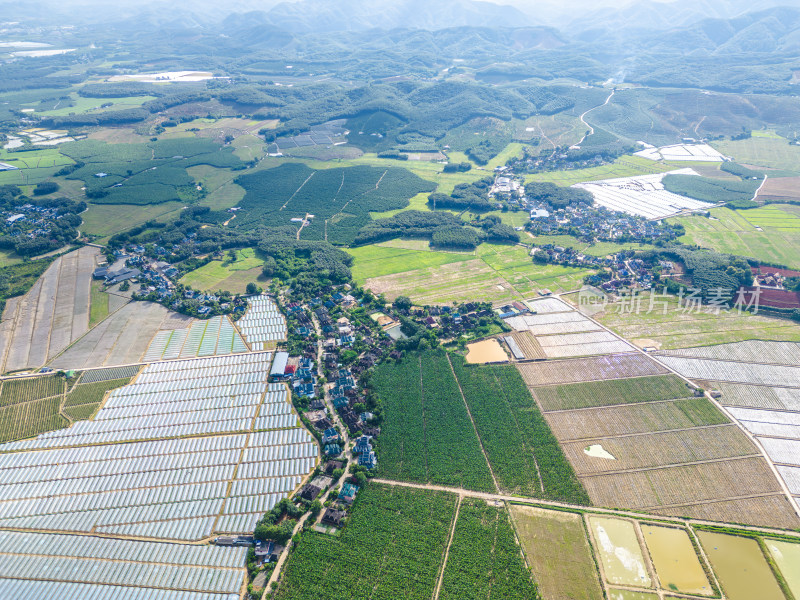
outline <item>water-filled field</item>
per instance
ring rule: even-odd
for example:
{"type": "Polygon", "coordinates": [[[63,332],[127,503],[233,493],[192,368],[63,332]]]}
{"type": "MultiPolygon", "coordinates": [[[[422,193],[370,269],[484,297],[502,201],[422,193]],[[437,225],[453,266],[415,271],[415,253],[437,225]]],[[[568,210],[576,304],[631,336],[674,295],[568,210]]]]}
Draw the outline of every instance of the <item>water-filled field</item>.
{"type": "Polygon", "coordinates": [[[598,517],[589,517],[590,525],[600,557],[606,581],[611,584],[636,586],[641,587],[651,587],[651,581],[633,523],[622,519],[598,517]]]}
{"type": "Polygon", "coordinates": [[[756,540],[748,538],[709,532],[699,531],[698,535],[726,596],[731,600],[783,600],[784,597],[756,540]]]}
{"type": "Polygon", "coordinates": [[[662,588],[692,594],[712,595],[713,591],[686,531],[682,529],[647,525],[641,525],[642,532],[651,557],[653,561],[655,570],[662,588]]]}

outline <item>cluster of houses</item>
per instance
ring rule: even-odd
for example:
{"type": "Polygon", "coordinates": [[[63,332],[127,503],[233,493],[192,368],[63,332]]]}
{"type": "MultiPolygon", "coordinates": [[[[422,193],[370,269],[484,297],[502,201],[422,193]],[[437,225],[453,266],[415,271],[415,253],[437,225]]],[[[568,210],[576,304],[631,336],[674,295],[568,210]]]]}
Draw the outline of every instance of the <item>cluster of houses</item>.
{"type": "Polygon", "coordinates": [[[472,335],[476,327],[480,325],[482,320],[495,318],[490,303],[482,303],[468,302],[457,306],[435,306],[413,307],[404,313],[414,322],[436,332],[436,336],[443,340],[450,340],[458,338],[464,335],[472,335]]]}
{"type": "Polygon", "coordinates": [[[781,268],[765,266],[752,267],[754,278],[754,286],[765,288],[781,290],[787,289],[786,284],[787,279],[795,280],[800,277],[800,272],[781,268]]]}
{"type": "Polygon", "coordinates": [[[525,207],[530,213],[531,220],[525,228],[534,235],[570,235],[586,241],[635,242],[653,243],[658,240],[671,241],[680,235],[679,231],[670,226],[659,221],[653,221],[631,215],[611,211],[603,207],[597,207],[578,204],[555,210],[547,204],[538,202],[529,202],[525,207]]]}
{"type": "Polygon", "coordinates": [[[223,314],[243,315],[248,303],[241,297],[219,296],[185,288],[177,282],[181,274],[178,269],[168,262],[152,258],[141,245],[131,244],[122,249],[113,250],[114,264],[98,267],[93,273],[94,279],[102,279],[107,287],[128,281],[139,285],[133,296],[133,300],[145,300],[157,302],[172,310],[200,318],[208,318],[223,314]]]}

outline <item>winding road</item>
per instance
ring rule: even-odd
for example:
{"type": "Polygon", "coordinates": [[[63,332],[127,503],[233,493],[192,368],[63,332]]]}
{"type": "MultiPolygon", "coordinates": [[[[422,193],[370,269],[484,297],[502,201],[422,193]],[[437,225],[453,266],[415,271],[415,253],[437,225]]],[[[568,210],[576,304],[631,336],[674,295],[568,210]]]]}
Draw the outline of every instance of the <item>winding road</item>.
{"type": "Polygon", "coordinates": [[[583,137],[575,146],[580,146],[586,139],[586,138],[595,133],[594,129],[585,119],[586,115],[591,112],[595,110],[603,107],[609,104],[609,103],[615,94],[616,89],[612,89],[612,91],[603,104],[593,107],[581,114],[579,118],[589,130],[583,137]]]}

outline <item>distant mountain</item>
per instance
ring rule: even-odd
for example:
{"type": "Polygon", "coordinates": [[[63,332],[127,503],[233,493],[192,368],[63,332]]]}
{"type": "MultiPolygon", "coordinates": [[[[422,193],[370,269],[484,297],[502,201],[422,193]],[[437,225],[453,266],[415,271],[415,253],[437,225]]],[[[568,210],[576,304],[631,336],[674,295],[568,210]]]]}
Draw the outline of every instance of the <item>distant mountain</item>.
{"type": "Polygon", "coordinates": [[[267,12],[267,21],[272,25],[297,33],[305,33],[339,31],[361,31],[375,28],[389,30],[397,28],[435,30],[456,27],[522,27],[534,24],[532,19],[513,7],[473,0],[354,0],[303,0],[296,2],[282,2],[267,12]]]}
{"type": "Polygon", "coordinates": [[[615,6],[595,7],[576,17],[580,11],[572,11],[567,18],[566,13],[551,19],[552,24],[567,32],[584,32],[580,37],[587,37],[585,32],[612,31],[635,35],[637,30],[664,30],[691,26],[705,20],[714,19],[734,19],[746,14],[785,6],[800,8],[800,0],[679,0],[668,2],[653,0],[639,0],[620,7],[615,6]]]}

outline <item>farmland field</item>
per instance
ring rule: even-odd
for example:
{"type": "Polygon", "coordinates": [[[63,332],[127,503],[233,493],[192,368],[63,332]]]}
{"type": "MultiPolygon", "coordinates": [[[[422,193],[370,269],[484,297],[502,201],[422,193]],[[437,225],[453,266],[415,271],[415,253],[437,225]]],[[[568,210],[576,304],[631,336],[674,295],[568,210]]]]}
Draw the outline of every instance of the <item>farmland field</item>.
{"type": "Polygon", "coordinates": [[[578,359],[532,363],[521,363],[516,365],[528,386],[539,386],[582,382],[606,379],[612,379],[638,377],[664,374],[668,371],[650,359],[639,354],[625,354],[578,359]]]}
{"type": "Polygon", "coordinates": [[[407,272],[410,268],[414,270],[439,267],[446,264],[465,261],[474,259],[474,255],[470,253],[463,253],[432,251],[422,251],[391,247],[382,244],[365,246],[345,250],[354,257],[354,263],[352,268],[353,278],[360,283],[373,278],[407,272]]]}
{"type": "Polygon", "coordinates": [[[684,400],[625,405],[592,410],[559,411],[546,414],[547,422],[560,440],[575,440],[677,429],[690,427],[715,425],[729,423],[728,419],[705,398],[693,398],[684,400]]]}
{"type": "Polygon", "coordinates": [[[128,384],[131,380],[131,378],[120,379],[75,385],[70,392],[66,395],[64,405],[64,411],[72,420],[80,420],[85,419],[92,415],[99,407],[103,399],[106,392],[128,384]]]}
{"type": "Polygon", "coordinates": [[[510,509],[523,548],[542,597],[548,600],[601,600],[603,596],[595,564],[581,517],[573,513],[545,510],[535,507],[513,504],[510,509]]]}
{"type": "Polygon", "coordinates": [[[607,179],[637,176],[667,172],[675,168],[674,167],[639,157],[626,155],[619,158],[612,164],[593,168],[539,173],[531,175],[526,180],[533,181],[545,181],[554,183],[561,186],[569,186],[577,183],[607,179]]]}
{"type": "Polygon", "coordinates": [[[716,141],[711,144],[723,154],[734,157],[739,164],[752,165],[772,169],[776,169],[788,174],[798,174],[798,164],[800,164],[800,147],[789,144],[787,139],[776,136],[754,136],[748,139],[733,141],[716,141]]]}
{"type": "MultiPolygon", "coordinates": [[[[751,441],[737,426],[724,426],[700,428],[687,428],[680,430],[647,432],[637,435],[625,435],[614,437],[589,436],[579,441],[564,441],[564,450],[582,481],[586,482],[589,478],[608,473],[647,469],[655,469],[711,461],[738,460],[742,457],[759,457],[758,452],[751,441]],[[586,448],[596,443],[615,458],[610,460],[593,456],[586,452],[586,448]]],[[[709,491],[719,497],[730,497],[732,491],[723,488],[713,489],[714,485],[709,485],[709,491]]],[[[656,496],[665,496],[673,491],[661,490],[653,480],[652,491],[656,496]]],[[[592,498],[596,504],[605,506],[609,495],[592,498]]],[[[613,496],[616,490],[611,490],[607,493],[613,496]]],[[[680,496],[681,490],[674,493],[680,496]]],[[[680,503],[680,497],[674,502],[680,503]]]]}
{"type": "Polygon", "coordinates": [[[691,395],[684,381],[675,375],[657,376],[592,382],[536,388],[535,395],[545,411],[574,409],[681,398],[691,395]]]}
{"type": "Polygon", "coordinates": [[[339,243],[351,243],[359,229],[370,221],[370,212],[404,208],[408,205],[408,199],[420,193],[433,191],[435,186],[407,170],[396,167],[357,167],[314,170],[298,163],[286,163],[280,166],[240,177],[235,182],[248,192],[240,204],[244,210],[233,223],[235,227],[253,229],[260,225],[281,226],[292,225],[291,218],[302,218],[311,213],[315,217],[302,233],[303,239],[324,240],[339,243]]]}
{"type": "Polygon", "coordinates": [[[588,504],[589,500],[545,421],[516,369],[510,366],[466,366],[461,360],[453,359],[453,366],[485,450],[500,488],[507,493],[517,493],[580,504],[588,504]]]}
{"type": "Polygon", "coordinates": [[[162,204],[144,205],[130,205],[126,204],[106,205],[90,204],[89,209],[81,215],[84,221],[81,227],[81,231],[89,235],[97,237],[100,243],[106,241],[111,235],[140,225],[150,220],[165,221],[176,216],[185,204],[179,202],[167,202],[162,204]]]}
{"type": "Polygon", "coordinates": [[[383,364],[374,372],[372,387],[385,403],[385,419],[381,436],[381,473],[386,477],[410,481],[434,483],[487,491],[494,490],[492,478],[446,357],[442,352],[430,352],[423,354],[410,354],[397,364],[383,364]]]}
{"type": "MultiPolygon", "coordinates": [[[[423,268],[416,267],[417,263],[408,261],[401,270],[388,275],[368,277],[363,273],[356,277],[357,281],[376,293],[385,293],[388,299],[393,299],[400,295],[406,295],[419,304],[430,304],[472,300],[493,301],[520,299],[534,295],[538,289],[549,288],[554,292],[575,290],[581,287],[584,278],[590,271],[556,265],[535,265],[529,257],[526,247],[483,244],[476,251],[475,256],[447,253],[448,262],[423,268]]],[[[357,258],[354,272],[359,274],[359,262],[357,258]]],[[[367,247],[371,250],[357,249],[366,253],[372,251],[374,247],[367,247]]],[[[432,258],[420,257],[423,264],[432,258]]]]}
{"type": "Polygon", "coordinates": [[[257,282],[264,279],[261,270],[263,266],[263,260],[257,256],[256,250],[249,248],[237,251],[237,259],[233,262],[228,258],[222,261],[213,261],[195,270],[188,273],[181,278],[180,283],[190,286],[194,289],[207,291],[226,290],[234,294],[244,293],[248,283],[257,282]]]}
{"type": "MultiPolygon", "coordinates": [[[[158,304],[135,302],[127,304],[95,327],[50,362],[50,366],[55,368],[72,369],[139,363],[154,335],[174,314],[158,304]]],[[[187,324],[190,319],[181,315],[179,320],[185,320],[187,324]]]]}
{"type": "Polygon", "coordinates": [[[464,499],[461,504],[443,576],[439,598],[443,600],[536,600],[538,596],[536,586],[523,562],[521,551],[516,541],[507,509],[489,506],[484,500],[464,499]]]}
{"type": "Polygon", "coordinates": [[[712,219],[701,216],[682,217],[676,220],[685,227],[686,234],[678,240],[687,244],[695,244],[722,252],[757,258],[764,261],[787,265],[791,267],[800,267],[800,243],[796,234],[796,228],[783,228],[775,225],[783,225],[784,221],[793,225],[798,217],[791,206],[779,205],[771,205],[766,209],[757,209],[736,211],[728,208],[716,208],[711,210],[712,219]],[[772,219],[759,218],[759,213],[749,214],[754,210],[767,210],[772,219]],[[780,217],[782,221],[775,221],[776,216],[780,217]],[[762,227],[761,232],[755,227],[762,227]]]}
{"type": "Polygon", "coordinates": [[[649,310],[649,293],[643,293],[640,298],[641,310],[631,312],[629,303],[623,313],[622,303],[609,304],[603,312],[597,314],[593,317],[624,338],[633,341],[645,339],[653,341],[661,349],[685,348],[695,346],[703,346],[757,339],[781,341],[800,341],[800,326],[788,320],[772,318],[734,310],[723,310],[717,315],[705,310],[700,312],[679,307],[675,297],[655,299],[655,310],[649,310]]]}
{"type": "Polygon", "coordinates": [[[19,299],[15,313],[8,315],[12,328],[8,335],[0,338],[0,355],[3,372],[42,366],[76,340],[88,330],[90,318],[90,281],[99,250],[87,246],[57,258],[37,281],[27,294],[19,299]]]}
{"type": "Polygon", "coordinates": [[[432,597],[455,511],[455,495],[371,484],[357,496],[350,522],[337,538],[311,531],[303,534],[296,548],[290,555],[275,596],[277,600],[307,599],[332,600],[355,597],[379,600],[393,600],[400,597],[410,600],[428,600],[432,597]]]}

